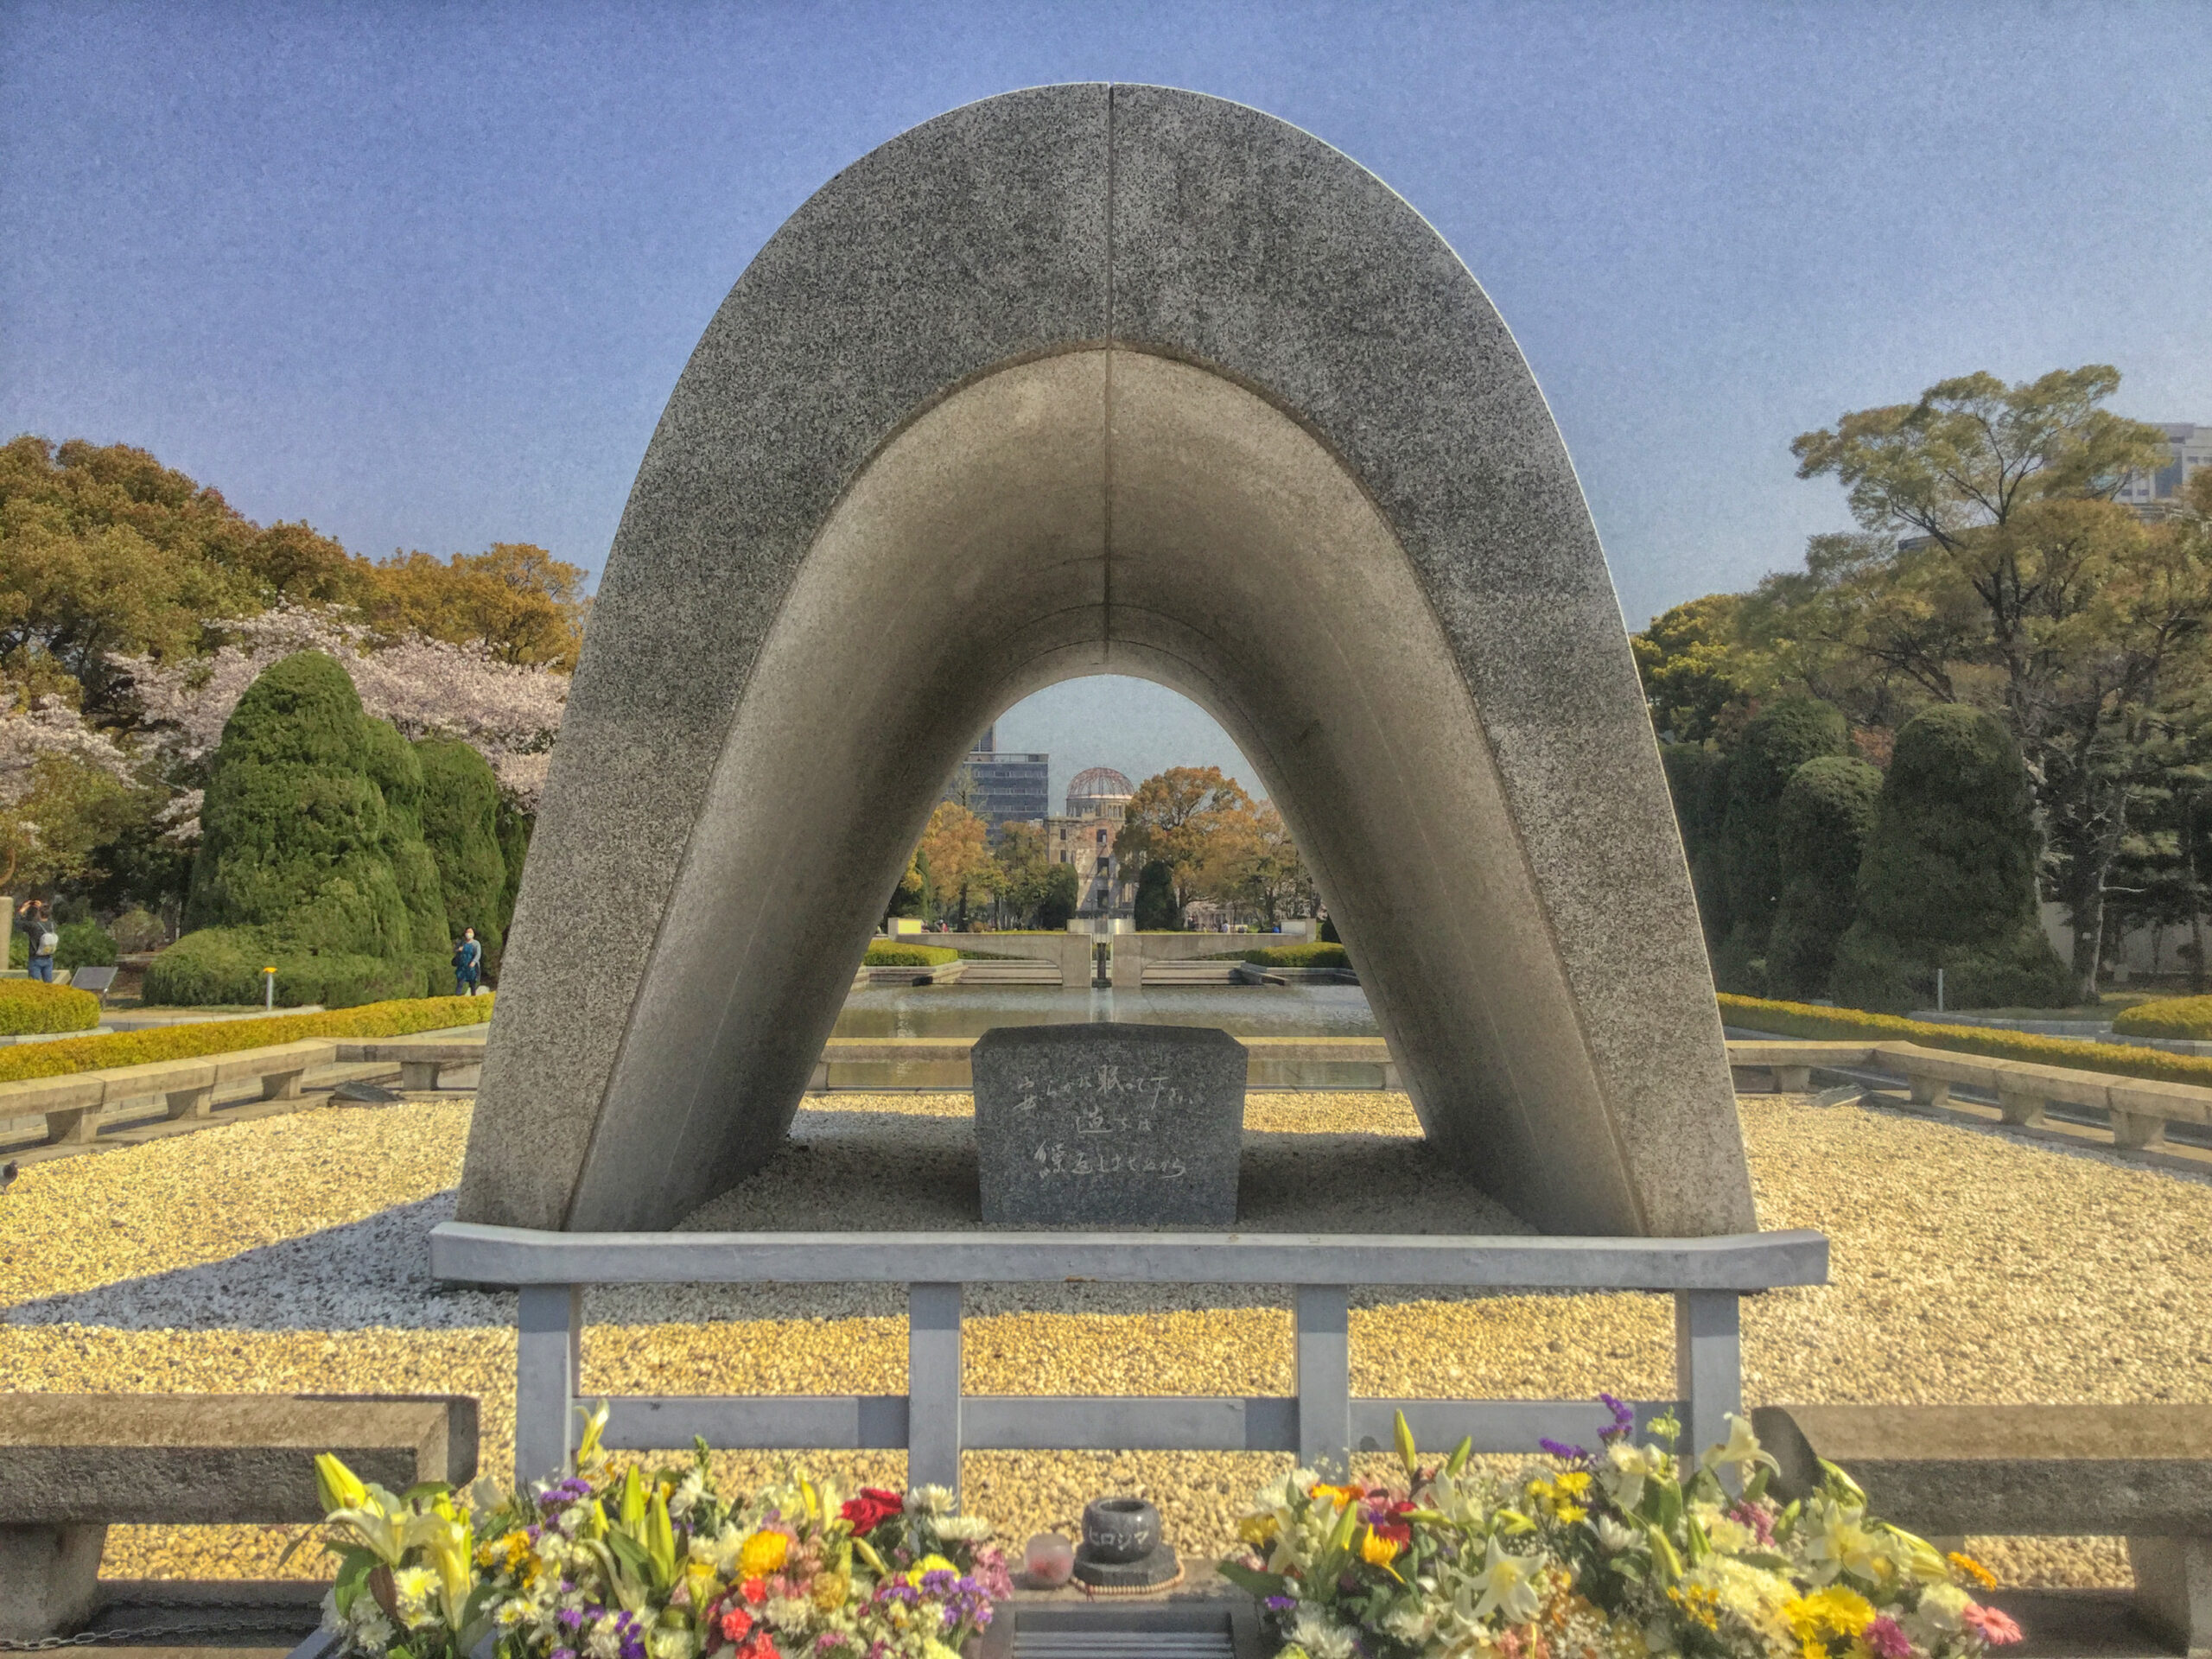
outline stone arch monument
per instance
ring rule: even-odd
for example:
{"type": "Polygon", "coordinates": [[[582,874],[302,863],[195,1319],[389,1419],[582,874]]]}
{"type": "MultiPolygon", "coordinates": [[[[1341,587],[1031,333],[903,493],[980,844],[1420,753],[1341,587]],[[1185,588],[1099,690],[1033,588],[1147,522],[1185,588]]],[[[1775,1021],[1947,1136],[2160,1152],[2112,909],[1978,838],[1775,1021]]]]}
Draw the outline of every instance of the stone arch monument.
{"type": "Polygon", "coordinates": [[[1010,702],[1056,679],[1107,671],[1163,681],[1217,716],[1262,776],[1326,893],[1432,1143],[1521,1214],[1554,1232],[1692,1236],[1756,1226],[1724,1046],[1677,831],[1605,561],[1560,436],[1510,333],[1452,248],[1377,178],[1306,133],[1245,106],[1151,86],[1065,85],[991,98],[911,130],[845,169],[796,212],[742,273],[683,372],[646,454],[608,561],[540,815],[491,1037],[460,1200],[463,1220],[583,1230],[663,1228],[759,1166],[785,1132],[875,921],[943,781],[975,734],[1010,702]]]}

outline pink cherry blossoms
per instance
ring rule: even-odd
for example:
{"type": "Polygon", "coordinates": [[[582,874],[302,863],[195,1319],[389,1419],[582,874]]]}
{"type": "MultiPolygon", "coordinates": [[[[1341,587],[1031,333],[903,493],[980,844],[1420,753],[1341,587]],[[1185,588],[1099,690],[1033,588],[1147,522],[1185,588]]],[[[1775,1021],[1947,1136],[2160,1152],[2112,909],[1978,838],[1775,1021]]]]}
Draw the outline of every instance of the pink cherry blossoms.
{"type": "Polygon", "coordinates": [[[146,747],[170,762],[196,761],[216,747],[229,715],[255,677],[272,662],[303,649],[322,650],[346,666],[368,714],[391,721],[410,738],[440,734],[464,740],[486,757],[506,792],[526,810],[535,810],[565,704],[569,679],[549,666],[503,664],[482,648],[454,645],[411,633],[386,644],[371,629],[324,607],[286,603],[253,618],[225,625],[232,639],[211,655],[159,664],[150,658],[114,658],[113,665],[128,673],[142,711],[139,724],[146,747]]]}

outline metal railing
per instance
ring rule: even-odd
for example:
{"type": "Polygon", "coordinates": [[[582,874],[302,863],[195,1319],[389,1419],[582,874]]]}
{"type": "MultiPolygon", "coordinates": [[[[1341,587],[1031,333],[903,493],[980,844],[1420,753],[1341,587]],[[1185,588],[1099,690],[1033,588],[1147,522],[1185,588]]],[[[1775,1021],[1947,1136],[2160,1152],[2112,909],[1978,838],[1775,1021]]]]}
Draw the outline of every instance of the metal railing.
{"type": "Polygon", "coordinates": [[[561,1233],[446,1222],[431,1233],[431,1268],[440,1278],[518,1287],[516,1474],[524,1482],[567,1470],[577,1435],[583,1287],[600,1283],[906,1283],[909,1378],[905,1395],[630,1396],[612,1398],[603,1443],[613,1450],[669,1449],[702,1437],[719,1449],[906,1449],[910,1483],[957,1486],[963,1450],[1195,1450],[1293,1452],[1308,1466],[1344,1468],[1352,1451],[1390,1446],[1394,1414],[1402,1411],[1421,1445],[1444,1447],[1471,1435],[1477,1451],[1529,1452],[1540,1437],[1587,1440],[1604,1419],[1586,1402],[1356,1398],[1350,1389],[1349,1304],[1351,1287],[1671,1292],[1675,1299],[1676,1400],[1635,1402],[1640,1425],[1669,1409],[1681,1414],[1686,1445],[1702,1446],[1725,1438],[1723,1414],[1741,1410],[1738,1297],[1751,1291],[1827,1282],[1827,1242],[1815,1231],[1783,1231],[1706,1238],[1074,1233],[561,1233]],[[1280,1396],[976,1395],[962,1392],[962,1306],[964,1284],[1057,1281],[1291,1286],[1294,1300],[1296,1393],[1280,1396]]]}

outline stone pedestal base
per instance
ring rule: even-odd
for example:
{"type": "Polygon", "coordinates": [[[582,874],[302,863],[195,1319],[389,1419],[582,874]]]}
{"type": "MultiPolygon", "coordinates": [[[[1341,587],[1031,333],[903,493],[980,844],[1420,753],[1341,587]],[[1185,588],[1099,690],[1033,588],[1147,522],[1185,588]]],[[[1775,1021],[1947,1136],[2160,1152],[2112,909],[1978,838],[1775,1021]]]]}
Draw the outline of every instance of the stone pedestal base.
{"type": "Polygon", "coordinates": [[[0,1525],[0,1639],[27,1642],[72,1632],[89,1620],[98,1605],[98,1575],[106,1529],[99,1525],[73,1526],[0,1525]]]}
{"type": "Polygon", "coordinates": [[[2212,1538],[2196,1536],[2131,1536],[2126,1542],[2135,1576],[2139,1614],[2193,1659],[2212,1653],[2212,1538]]]}
{"type": "Polygon", "coordinates": [[[1078,1547],[1073,1572],[1076,1581],[1096,1588],[1112,1589],[1147,1589],[1170,1584],[1182,1571],[1173,1548],[1163,1542],[1135,1561],[1104,1561],[1091,1557],[1086,1547],[1078,1547]]]}

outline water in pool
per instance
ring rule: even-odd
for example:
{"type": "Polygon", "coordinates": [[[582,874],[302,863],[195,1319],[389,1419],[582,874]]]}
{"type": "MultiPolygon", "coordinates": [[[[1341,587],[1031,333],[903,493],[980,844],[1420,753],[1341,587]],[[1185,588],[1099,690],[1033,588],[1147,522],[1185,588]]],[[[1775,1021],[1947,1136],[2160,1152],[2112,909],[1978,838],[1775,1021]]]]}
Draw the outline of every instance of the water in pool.
{"type": "Polygon", "coordinates": [[[1361,988],[1354,985],[1245,986],[1205,985],[1152,987],[1135,991],[1060,986],[953,985],[942,987],[871,986],[849,995],[834,1031],[839,1038],[974,1037],[996,1026],[1111,1020],[1217,1027],[1237,1036],[1300,1037],[1373,1037],[1381,1034],[1361,988]]]}

